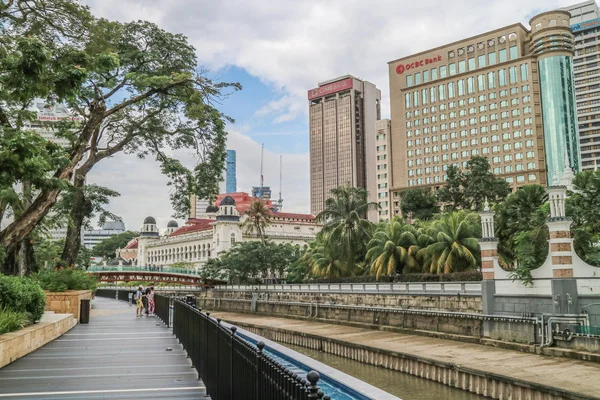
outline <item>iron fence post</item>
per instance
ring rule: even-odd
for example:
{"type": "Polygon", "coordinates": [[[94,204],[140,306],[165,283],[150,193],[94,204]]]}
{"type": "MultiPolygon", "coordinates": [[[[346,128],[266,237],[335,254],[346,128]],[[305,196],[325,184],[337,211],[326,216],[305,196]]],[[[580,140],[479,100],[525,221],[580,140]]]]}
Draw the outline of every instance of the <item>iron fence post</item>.
{"type": "Polygon", "coordinates": [[[319,386],[317,386],[317,382],[319,381],[320,377],[319,373],[313,370],[312,370],[307,374],[308,386],[308,398],[311,399],[317,399],[319,398],[318,394],[319,388],[319,386]]]}
{"type": "Polygon", "coordinates": [[[230,340],[230,356],[229,375],[229,379],[232,399],[235,399],[234,393],[233,374],[234,352],[234,337],[237,329],[234,325],[230,329],[231,333],[230,340]]]}
{"type": "Polygon", "coordinates": [[[262,378],[261,363],[263,359],[263,349],[265,345],[263,341],[258,341],[257,346],[258,350],[256,354],[256,371],[255,394],[255,399],[257,400],[261,399],[261,393],[260,393],[262,378]]]}

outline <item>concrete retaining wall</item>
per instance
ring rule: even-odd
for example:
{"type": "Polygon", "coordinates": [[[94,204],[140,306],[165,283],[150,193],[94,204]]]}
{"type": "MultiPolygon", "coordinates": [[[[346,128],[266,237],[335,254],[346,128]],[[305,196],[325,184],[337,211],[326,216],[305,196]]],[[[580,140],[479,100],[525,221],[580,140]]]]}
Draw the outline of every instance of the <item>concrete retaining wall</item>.
{"type": "MultiPolygon", "coordinates": [[[[271,291],[259,293],[259,299],[267,301],[315,303],[326,304],[357,305],[385,307],[411,308],[429,310],[438,310],[458,312],[482,313],[482,300],[480,295],[460,295],[442,294],[420,295],[352,293],[347,293],[283,292],[275,292],[271,291]]],[[[241,299],[251,300],[254,292],[244,291],[211,290],[205,294],[206,298],[241,299]]]]}
{"type": "Polygon", "coordinates": [[[523,322],[507,321],[484,321],[475,314],[469,315],[453,315],[449,313],[436,313],[419,310],[408,310],[342,306],[321,304],[317,306],[313,304],[301,303],[256,301],[254,310],[252,300],[224,299],[210,299],[200,298],[197,305],[203,309],[246,313],[255,312],[260,314],[295,318],[314,318],[335,323],[358,324],[377,329],[384,329],[407,330],[429,335],[454,338],[459,335],[464,340],[471,338],[478,340],[484,336],[495,339],[526,344],[535,343],[536,339],[535,325],[523,322]],[[488,330],[483,331],[486,323],[488,330]]]}
{"type": "Polygon", "coordinates": [[[584,400],[588,397],[562,391],[552,388],[523,381],[518,381],[504,376],[482,371],[471,370],[449,363],[426,359],[403,353],[399,353],[329,338],[308,334],[303,334],[279,328],[264,328],[256,325],[235,323],[237,326],[274,341],[301,346],[348,358],[354,360],[410,374],[494,399],[505,400],[584,400]]]}

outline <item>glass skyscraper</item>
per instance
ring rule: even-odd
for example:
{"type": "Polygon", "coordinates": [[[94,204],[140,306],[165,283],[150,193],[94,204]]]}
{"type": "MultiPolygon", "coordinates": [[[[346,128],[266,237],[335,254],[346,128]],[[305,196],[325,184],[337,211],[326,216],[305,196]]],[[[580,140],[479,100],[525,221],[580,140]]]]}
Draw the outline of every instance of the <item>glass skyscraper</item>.
{"type": "Polygon", "coordinates": [[[237,192],[236,167],[236,150],[227,150],[226,163],[226,193],[233,193],[237,192]]]}
{"type": "Polygon", "coordinates": [[[581,166],[578,126],[576,116],[576,107],[574,89],[573,68],[574,38],[570,30],[557,23],[560,16],[559,12],[550,12],[538,15],[530,21],[532,31],[530,48],[532,53],[537,56],[543,123],[547,180],[549,184],[555,179],[560,179],[567,165],[575,172],[580,172],[581,166]]]}

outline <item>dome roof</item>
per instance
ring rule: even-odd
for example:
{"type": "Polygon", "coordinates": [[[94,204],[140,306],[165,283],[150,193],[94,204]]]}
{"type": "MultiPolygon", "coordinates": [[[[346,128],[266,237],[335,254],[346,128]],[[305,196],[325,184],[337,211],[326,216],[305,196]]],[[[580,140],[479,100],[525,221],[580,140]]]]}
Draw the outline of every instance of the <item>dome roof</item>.
{"type": "Polygon", "coordinates": [[[231,196],[227,196],[223,198],[220,204],[220,206],[226,206],[224,205],[231,206],[235,206],[235,201],[231,196]]]}
{"type": "Polygon", "coordinates": [[[214,213],[218,212],[219,209],[220,208],[212,204],[208,206],[205,211],[207,213],[214,213]]]}
{"type": "Polygon", "coordinates": [[[174,220],[172,220],[168,222],[167,227],[168,228],[176,228],[178,227],[178,223],[174,220]]]}
{"type": "Polygon", "coordinates": [[[145,218],[143,224],[152,224],[156,225],[156,221],[154,217],[150,216],[149,216],[145,218]]]}

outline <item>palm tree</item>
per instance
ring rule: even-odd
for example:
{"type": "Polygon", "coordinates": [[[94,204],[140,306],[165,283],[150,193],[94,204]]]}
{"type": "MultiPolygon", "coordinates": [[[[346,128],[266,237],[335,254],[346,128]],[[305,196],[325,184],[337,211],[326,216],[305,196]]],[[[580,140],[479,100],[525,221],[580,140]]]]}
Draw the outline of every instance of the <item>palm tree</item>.
{"type": "Polygon", "coordinates": [[[477,268],[480,260],[480,250],[477,238],[481,235],[478,232],[480,229],[477,215],[464,211],[458,211],[442,215],[441,218],[433,222],[432,226],[437,232],[434,238],[436,242],[427,247],[427,255],[431,257],[430,273],[446,273],[462,271],[477,268]]]}
{"type": "Polygon", "coordinates": [[[271,211],[262,200],[257,199],[251,203],[249,208],[246,210],[245,214],[247,218],[241,226],[245,229],[247,234],[251,234],[255,233],[264,243],[266,237],[265,234],[266,227],[271,223],[271,211]]]}
{"type": "Polygon", "coordinates": [[[430,245],[436,243],[434,236],[438,233],[428,225],[425,225],[417,229],[417,246],[418,250],[415,257],[420,267],[420,272],[430,272],[431,270],[432,257],[428,254],[427,249],[430,245]]]}
{"type": "Polygon", "coordinates": [[[418,269],[418,263],[415,257],[418,251],[417,230],[411,225],[405,224],[399,219],[394,218],[389,224],[380,225],[368,244],[368,250],[366,255],[366,259],[370,264],[370,273],[376,275],[377,281],[382,276],[393,276],[394,274],[403,272],[405,268],[418,269]]]}
{"type": "Polygon", "coordinates": [[[325,210],[318,214],[316,218],[318,222],[324,222],[323,231],[328,236],[326,244],[329,255],[338,254],[341,265],[349,275],[355,268],[358,255],[365,254],[366,245],[370,238],[372,230],[372,224],[365,218],[368,210],[379,207],[376,202],[367,202],[368,193],[365,189],[348,186],[341,186],[331,191],[333,197],[326,200],[325,210]]]}

